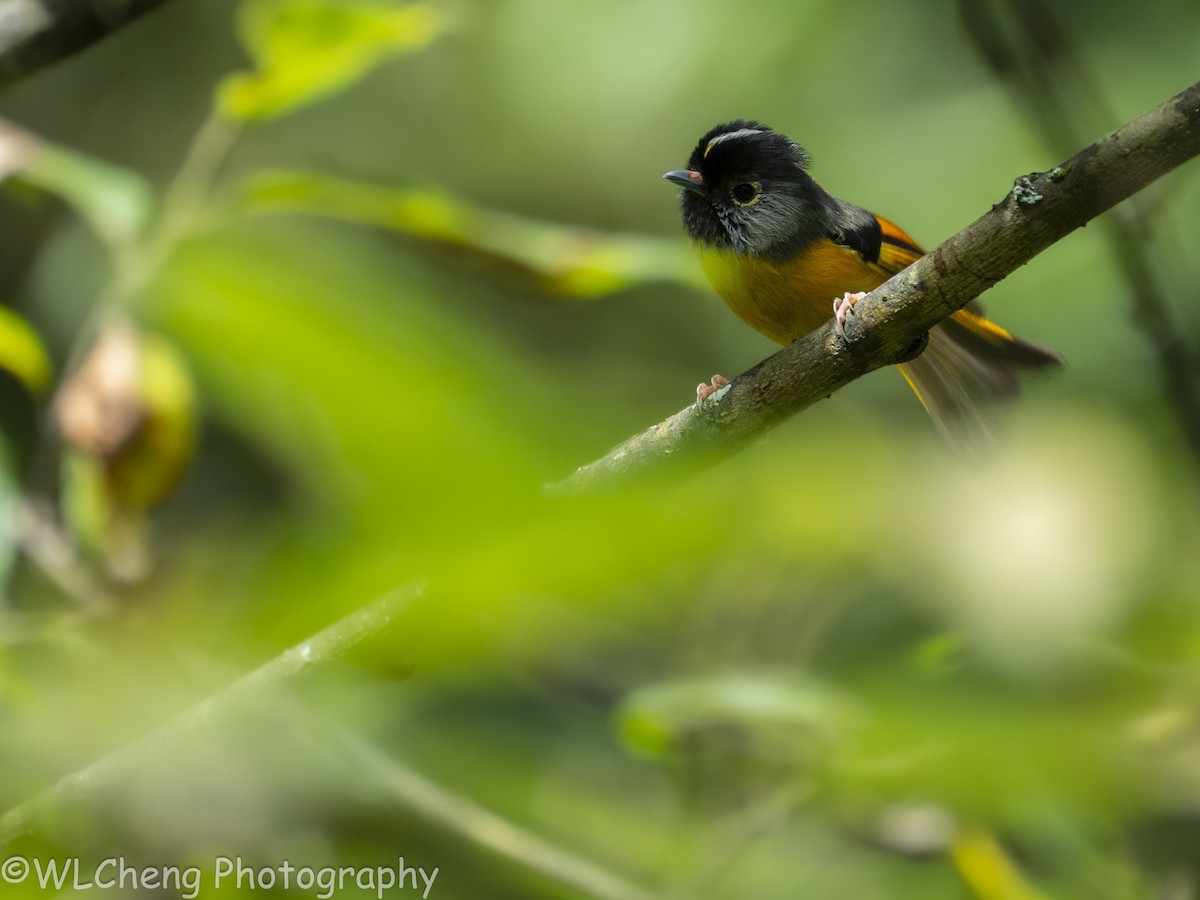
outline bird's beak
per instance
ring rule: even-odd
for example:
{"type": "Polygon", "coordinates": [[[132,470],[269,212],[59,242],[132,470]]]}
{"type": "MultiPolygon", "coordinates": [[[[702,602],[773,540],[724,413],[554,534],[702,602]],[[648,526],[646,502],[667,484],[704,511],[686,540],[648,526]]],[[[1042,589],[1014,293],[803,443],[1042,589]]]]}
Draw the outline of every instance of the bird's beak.
{"type": "Polygon", "coordinates": [[[674,170],[664,174],[663,178],[671,182],[679,185],[702,196],[706,196],[707,191],[703,180],[699,172],[691,170],[674,170]]]}

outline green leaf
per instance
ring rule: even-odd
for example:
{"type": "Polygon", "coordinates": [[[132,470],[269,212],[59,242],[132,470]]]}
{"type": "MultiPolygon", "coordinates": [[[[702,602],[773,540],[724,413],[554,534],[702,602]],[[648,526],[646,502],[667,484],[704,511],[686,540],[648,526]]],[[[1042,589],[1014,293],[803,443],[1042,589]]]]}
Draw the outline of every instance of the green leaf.
{"type": "Polygon", "coordinates": [[[274,171],[259,174],[244,184],[240,202],[250,212],[288,211],[327,216],[401,232],[415,237],[463,247],[518,264],[536,275],[547,290],[569,298],[596,298],[646,281],[668,281],[702,287],[703,277],[683,241],[639,235],[608,234],[588,229],[554,224],[478,207],[437,190],[395,188],[303,172],[274,171]]]}
{"type": "Polygon", "coordinates": [[[0,437],[0,605],[4,600],[8,583],[17,556],[17,511],[19,499],[19,492],[10,467],[11,461],[1,434],[0,437]]]}
{"type": "Polygon", "coordinates": [[[240,36],[256,65],[256,71],[233,74],[219,86],[217,102],[221,113],[236,120],[269,120],[333,94],[351,85],[387,56],[423,48],[436,38],[446,25],[442,15],[422,3],[403,4],[340,0],[251,0],[242,6],[239,21],[240,36]]]}
{"type": "Polygon", "coordinates": [[[667,755],[687,745],[690,739],[703,733],[740,734],[756,747],[772,749],[785,748],[792,754],[830,744],[842,732],[851,719],[845,702],[825,685],[790,674],[734,672],[730,674],[656,684],[634,691],[623,703],[618,713],[618,728],[629,747],[648,756],[667,755]]]}
{"type": "Polygon", "coordinates": [[[110,245],[124,245],[136,239],[141,233],[148,218],[152,203],[152,192],[144,180],[133,172],[33,139],[26,139],[24,151],[13,167],[26,181],[63,199],[110,245]]]}
{"type": "Polygon", "coordinates": [[[191,460],[197,429],[197,404],[195,388],[183,356],[166,337],[144,332],[141,336],[139,386],[143,407],[142,426],[133,445],[109,461],[110,489],[119,490],[117,498],[125,508],[150,509],[162,503],[176,487],[191,460]]]}
{"type": "Polygon", "coordinates": [[[11,373],[34,393],[41,393],[49,387],[53,374],[52,365],[39,336],[25,320],[6,307],[0,307],[0,367],[11,373]]]}
{"type": "Polygon", "coordinates": [[[73,535],[81,545],[95,551],[103,547],[114,513],[105,486],[105,481],[102,461],[88,454],[72,450],[64,454],[62,462],[62,490],[61,501],[64,520],[73,535]]]}

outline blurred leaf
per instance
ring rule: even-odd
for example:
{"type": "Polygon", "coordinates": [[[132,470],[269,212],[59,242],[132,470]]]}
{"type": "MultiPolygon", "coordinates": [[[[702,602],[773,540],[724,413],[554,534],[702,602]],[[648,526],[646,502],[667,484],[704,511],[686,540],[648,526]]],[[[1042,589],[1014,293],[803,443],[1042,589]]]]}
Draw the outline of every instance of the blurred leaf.
{"type": "Polygon", "coordinates": [[[952,854],[954,863],[977,900],[1043,900],[1044,896],[1029,885],[1020,872],[991,835],[981,831],[969,831],[960,836],[954,843],[952,854]]]}
{"type": "Polygon", "coordinates": [[[142,334],[139,387],[143,410],[142,425],[131,446],[110,463],[110,483],[127,507],[144,510],[151,509],[164,501],[174,489],[190,460],[197,428],[197,410],[195,392],[185,361],[172,343],[160,334],[142,334]]]}
{"type": "Polygon", "coordinates": [[[256,64],[256,72],[230,75],[218,88],[218,106],[231,119],[260,120],[273,119],[344,89],[389,55],[424,48],[446,27],[441,13],[422,3],[402,4],[344,0],[250,0],[242,5],[238,21],[240,37],[256,64]]]}
{"type": "Polygon", "coordinates": [[[96,550],[103,548],[110,523],[113,517],[112,507],[104,487],[103,467],[102,460],[92,455],[76,451],[68,451],[63,457],[62,486],[62,503],[63,517],[73,535],[82,546],[96,550]]]}
{"type": "Polygon", "coordinates": [[[632,748],[652,756],[667,755],[687,746],[691,739],[706,732],[738,733],[759,749],[778,750],[793,754],[799,749],[818,749],[828,745],[847,725],[847,707],[827,686],[789,674],[736,672],[728,674],[659,684],[637,690],[626,699],[617,714],[621,734],[632,748]]]}
{"type": "MultiPolygon", "coordinates": [[[[8,170],[18,173],[28,182],[63,199],[110,245],[126,245],[141,234],[152,206],[152,193],[146,182],[135,173],[44,142],[13,129],[0,129],[0,156],[6,143],[16,140],[21,149],[8,163],[8,170]]],[[[5,166],[0,162],[0,179],[5,173],[5,166]]]]}
{"type": "Polygon", "coordinates": [[[702,287],[702,274],[682,240],[630,235],[608,235],[582,228],[561,226],[473,206],[438,190],[398,189],[301,172],[274,172],[257,175],[244,186],[242,200],[246,211],[291,211],[328,216],[380,227],[447,244],[466,247],[518,264],[542,277],[548,290],[570,297],[597,297],[646,281],[669,281],[702,287]]]}
{"type": "Polygon", "coordinates": [[[39,336],[25,320],[8,308],[0,306],[0,367],[10,372],[34,393],[41,393],[49,386],[53,375],[52,365],[39,336]]]}
{"type": "Polygon", "coordinates": [[[10,466],[9,455],[2,435],[0,435],[0,606],[6,598],[8,582],[17,553],[17,526],[16,519],[19,494],[10,466]]]}
{"type": "Polygon", "coordinates": [[[857,732],[854,747],[839,760],[839,784],[846,792],[898,798],[925,797],[948,806],[966,818],[998,823],[1007,828],[1025,827],[1043,804],[1052,803],[1061,817],[1085,820],[1094,815],[1138,808],[1146,786],[1147,769],[1137,766],[1113,737],[1127,726],[1129,698],[1107,694],[1096,685],[1085,701],[1076,696],[1069,709],[963,671],[911,680],[893,665],[871,680],[859,679],[856,695],[872,712],[857,732]]]}

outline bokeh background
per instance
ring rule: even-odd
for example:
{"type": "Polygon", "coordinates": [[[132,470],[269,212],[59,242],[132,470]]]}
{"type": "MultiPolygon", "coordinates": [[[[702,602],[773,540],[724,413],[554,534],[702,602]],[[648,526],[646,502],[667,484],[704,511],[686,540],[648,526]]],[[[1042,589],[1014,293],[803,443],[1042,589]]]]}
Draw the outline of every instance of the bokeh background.
{"type": "Polygon", "coordinates": [[[1031,380],[995,454],[974,464],[952,458],[897,375],[877,372],[811,409],[737,457],[705,471],[580,498],[547,497],[541,488],[686,405],[698,380],[744,370],[776,348],[736,320],[705,286],[679,231],[676,191],[660,180],[716,121],[755,117],[804,142],[827,189],[891,218],[931,248],[1002,199],[1016,176],[1045,169],[1192,83],[1200,70],[1200,7],[1188,0],[1119,3],[985,1],[909,3],[658,0],[462,0],[425,6],[296,0],[177,0],[87,51],[0,94],[0,115],[37,146],[0,189],[0,402],[0,809],[20,808],[6,853],[206,867],[222,853],[258,866],[388,865],[398,855],[437,874],[437,898],[1193,898],[1200,889],[1200,458],[1135,299],[1148,283],[1187,352],[1196,348],[1200,164],[1185,165],[1121,209],[1123,230],[1098,222],[1059,243],[982,298],[996,320],[1067,358],[1063,371],[1031,380]],[[223,700],[232,681],[383,595],[422,587],[345,658],[223,700]],[[1132,285],[1115,246],[1130,247],[1151,274],[1132,285]],[[54,784],[108,756],[113,763],[65,792],[54,784]]]}

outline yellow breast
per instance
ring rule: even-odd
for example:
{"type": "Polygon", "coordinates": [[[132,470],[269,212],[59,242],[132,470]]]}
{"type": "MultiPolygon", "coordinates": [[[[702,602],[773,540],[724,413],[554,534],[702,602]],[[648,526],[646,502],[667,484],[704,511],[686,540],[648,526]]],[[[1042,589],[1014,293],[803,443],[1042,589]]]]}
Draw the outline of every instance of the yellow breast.
{"type": "Polygon", "coordinates": [[[726,249],[696,246],[700,261],[710,283],[735,314],[764,335],[782,344],[790,343],[821,325],[831,317],[833,300],[847,292],[870,291],[884,282],[889,275],[885,271],[864,261],[856,252],[824,239],[787,260],[777,261],[738,254],[726,249]]]}

